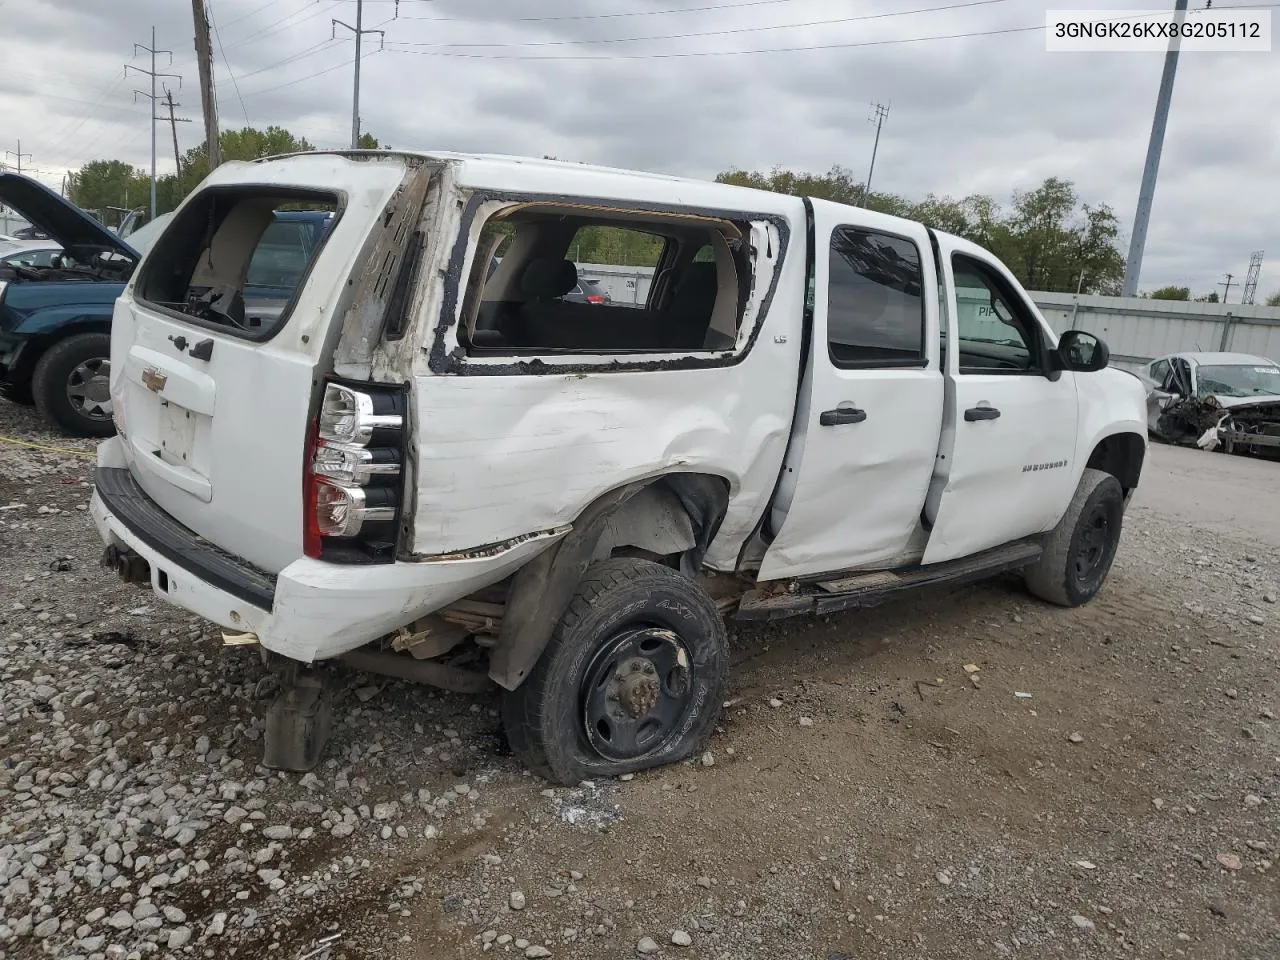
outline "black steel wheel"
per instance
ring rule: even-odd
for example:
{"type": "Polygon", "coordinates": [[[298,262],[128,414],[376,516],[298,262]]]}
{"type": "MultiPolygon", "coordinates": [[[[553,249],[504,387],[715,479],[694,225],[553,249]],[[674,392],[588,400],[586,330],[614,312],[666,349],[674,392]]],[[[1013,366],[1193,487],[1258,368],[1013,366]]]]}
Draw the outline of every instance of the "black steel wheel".
{"type": "Polygon", "coordinates": [[[655,625],[626,629],[602,645],[585,672],[578,693],[583,725],[589,743],[601,757],[620,762],[635,760],[661,748],[663,742],[678,734],[693,707],[690,653],[684,642],[676,632],[655,625]]]}
{"type": "Polygon", "coordinates": [[[518,689],[505,693],[503,705],[504,728],[514,753],[532,770],[557,783],[572,784],[588,778],[617,775],[675,762],[701,750],[718,720],[727,683],[728,653],[724,624],[712,600],[695,581],[667,567],[644,560],[614,558],[590,567],[537,665],[518,689]]]}
{"type": "Polygon", "coordinates": [[[1025,571],[1026,584],[1033,594],[1054,604],[1071,607],[1085,604],[1096,595],[1108,575],[1118,547],[1124,512],[1124,493],[1117,478],[1103,471],[1085,469],[1075,495],[1059,523],[1046,539],[1040,559],[1025,571]]]}

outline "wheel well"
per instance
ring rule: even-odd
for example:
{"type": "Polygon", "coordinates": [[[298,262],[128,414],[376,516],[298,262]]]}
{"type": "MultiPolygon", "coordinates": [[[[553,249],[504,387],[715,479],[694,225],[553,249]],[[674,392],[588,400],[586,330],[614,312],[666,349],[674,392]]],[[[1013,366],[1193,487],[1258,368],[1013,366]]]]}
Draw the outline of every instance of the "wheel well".
{"type": "Polygon", "coordinates": [[[1094,448],[1087,463],[1087,468],[1097,469],[1108,473],[1116,477],[1126,494],[1137,487],[1142,468],[1145,454],[1145,444],[1141,436],[1135,433],[1120,433],[1103,438],[1094,448]]]}
{"type": "Polygon", "coordinates": [[[688,575],[695,573],[727,510],[729,485],[721,476],[690,474],[672,474],[633,482],[602,495],[579,514],[567,536],[523,566],[512,579],[498,640],[490,656],[490,677],[506,690],[513,690],[525,679],[547,643],[588,566],[598,557],[615,555],[619,548],[633,547],[663,556],[688,575]]]}
{"type": "Polygon", "coordinates": [[[53,331],[32,336],[21,351],[18,364],[7,372],[7,379],[17,387],[29,388],[36,366],[41,358],[51,347],[64,340],[81,334],[94,333],[110,334],[110,324],[106,321],[89,321],[61,327],[53,331]]]}

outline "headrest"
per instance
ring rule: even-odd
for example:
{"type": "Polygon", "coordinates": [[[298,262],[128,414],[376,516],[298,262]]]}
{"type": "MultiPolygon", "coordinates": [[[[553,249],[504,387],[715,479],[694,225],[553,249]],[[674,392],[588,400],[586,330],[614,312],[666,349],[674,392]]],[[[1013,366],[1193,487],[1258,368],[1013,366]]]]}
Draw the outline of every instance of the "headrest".
{"type": "Polygon", "coordinates": [[[572,261],[553,258],[536,258],[527,263],[521,278],[521,291],[528,299],[555,299],[572,291],[577,282],[577,269],[572,261]]]}

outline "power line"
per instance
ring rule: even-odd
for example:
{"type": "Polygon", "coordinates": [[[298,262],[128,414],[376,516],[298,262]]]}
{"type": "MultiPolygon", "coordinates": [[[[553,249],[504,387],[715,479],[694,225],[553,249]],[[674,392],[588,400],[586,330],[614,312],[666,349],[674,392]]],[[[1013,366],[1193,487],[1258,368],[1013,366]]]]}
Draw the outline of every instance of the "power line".
{"type": "Polygon", "coordinates": [[[449,49],[472,48],[495,48],[590,45],[595,44],[677,40],[824,26],[959,9],[1003,3],[1009,0],[969,0],[965,2],[900,11],[773,25],[740,27],[710,31],[675,34],[606,38],[499,43],[448,43],[393,41],[393,45],[449,49]]]}
{"type": "Polygon", "coordinates": [[[778,5],[797,2],[797,0],[745,0],[745,2],[731,2],[684,8],[620,12],[601,14],[585,14],[500,18],[448,17],[422,17],[406,16],[399,19],[439,22],[496,23],[568,21],[611,19],[647,16],[658,16],[778,5]]]}
{"type": "MultiPolygon", "coordinates": [[[[347,58],[341,62],[302,77],[272,86],[249,91],[251,97],[286,88],[343,68],[351,66],[354,62],[354,58],[347,58]]],[[[375,55],[381,51],[374,50],[362,53],[362,59],[375,55]]]]}
{"type": "Polygon", "coordinates": [[[232,39],[233,48],[237,45],[243,48],[254,44],[284,30],[297,26],[306,21],[335,10],[338,6],[337,2],[330,2],[328,6],[318,6],[309,11],[305,9],[296,11],[265,25],[251,34],[239,39],[232,39]],[[289,24],[285,21],[294,21],[289,24]]]}
{"type": "Polygon", "coordinates": [[[240,92],[237,80],[225,53],[211,3],[206,0],[206,8],[218,45],[219,51],[240,103],[247,127],[251,125],[243,97],[240,92]]]}
{"type": "Polygon", "coordinates": [[[334,37],[326,38],[299,52],[267,66],[240,75],[244,79],[264,73],[310,57],[327,49],[331,49],[339,43],[334,37]]]}
{"type": "Polygon", "coordinates": [[[404,50],[391,46],[387,51],[394,53],[466,59],[538,61],[601,61],[667,59],[726,56],[734,56],[841,49],[958,39],[965,39],[1046,30],[1044,23],[1030,26],[951,34],[877,40],[802,45],[769,48],[630,54],[531,55],[477,54],[427,50],[404,50]]]}

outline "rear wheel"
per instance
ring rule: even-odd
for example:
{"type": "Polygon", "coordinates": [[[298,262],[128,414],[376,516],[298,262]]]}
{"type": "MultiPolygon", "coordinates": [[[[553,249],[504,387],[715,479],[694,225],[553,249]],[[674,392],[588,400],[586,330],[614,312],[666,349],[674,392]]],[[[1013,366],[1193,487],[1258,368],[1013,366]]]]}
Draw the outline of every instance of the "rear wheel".
{"type": "Polygon", "coordinates": [[[693,580],[669,568],[641,559],[611,559],[591,566],[536,666],[521,686],[503,696],[504,725],[511,748],[527,767],[555,783],[572,784],[591,777],[614,776],[679,761],[702,749],[719,717],[727,683],[729,661],[725,626],[713,601],[693,580]]]}
{"type": "Polygon", "coordinates": [[[1041,558],[1024,573],[1028,589],[1037,597],[1058,605],[1070,607],[1079,606],[1093,599],[1108,575],[1119,543],[1124,511],[1124,494],[1119,482],[1113,475],[1098,470],[1086,469],[1075,494],[1063,517],[1046,540],[1041,558]]]}
{"type": "Polygon", "coordinates": [[[105,437],[114,433],[109,385],[110,361],[110,336],[102,333],[83,333],[61,340],[48,349],[36,364],[32,381],[32,393],[37,407],[43,415],[66,431],[76,436],[105,437]]]}

